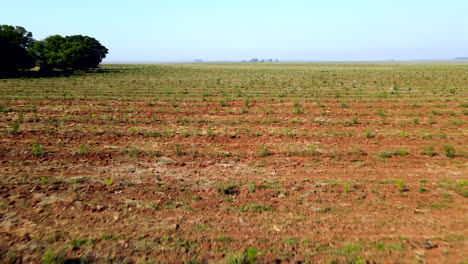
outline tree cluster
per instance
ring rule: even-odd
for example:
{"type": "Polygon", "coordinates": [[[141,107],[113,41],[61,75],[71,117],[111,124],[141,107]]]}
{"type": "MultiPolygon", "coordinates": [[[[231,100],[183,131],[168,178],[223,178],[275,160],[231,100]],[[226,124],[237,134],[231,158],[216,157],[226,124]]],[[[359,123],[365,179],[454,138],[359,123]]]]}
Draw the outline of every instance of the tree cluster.
{"type": "Polygon", "coordinates": [[[278,59],[263,59],[253,58],[248,61],[246,60],[242,60],[241,62],[279,62],[278,59]]]}
{"type": "Polygon", "coordinates": [[[0,72],[10,72],[18,70],[26,70],[37,66],[42,70],[48,71],[53,69],[72,71],[76,70],[96,68],[99,64],[106,56],[108,49],[95,39],[91,37],[79,35],[67,36],[53,35],[39,41],[33,39],[31,32],[20,26],[0,25],[0,72]]]}

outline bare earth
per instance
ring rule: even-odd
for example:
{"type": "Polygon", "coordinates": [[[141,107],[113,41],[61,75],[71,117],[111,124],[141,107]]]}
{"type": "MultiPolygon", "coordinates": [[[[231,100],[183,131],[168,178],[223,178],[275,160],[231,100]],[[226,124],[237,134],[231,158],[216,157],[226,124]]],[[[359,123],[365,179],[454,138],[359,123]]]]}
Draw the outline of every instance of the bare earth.
{"type": "Polygon", "coordinates": [[[467,138],[466,85],[457,101],[437,96],[416,101],[383,99],[346,101],[332,96],[318,101],[252,99],[248,102],[234,98],[222,102],[215,98],[191,100],[160,98],[153,100],[136,99],[126,100],[87,98],[73,98],[1,99],[5,110],[0,115],[0,263],[54,262],[143,263],[238,263],[235,258],[249,260],[248,252],[256,251],[254,259],[256,263],[467,263],[467,138]],[[12,121],[22,119],[19,130],[12,131],[12,121]],[[450,146],[456,151],[450,156],[450,146]]]}

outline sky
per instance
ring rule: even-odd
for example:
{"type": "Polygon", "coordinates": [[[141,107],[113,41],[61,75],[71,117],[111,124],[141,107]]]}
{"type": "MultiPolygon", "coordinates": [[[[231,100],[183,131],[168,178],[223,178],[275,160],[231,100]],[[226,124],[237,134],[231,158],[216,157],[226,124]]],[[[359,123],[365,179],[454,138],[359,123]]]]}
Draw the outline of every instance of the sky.
{"type": "Polygon", "coordinates": [[[110,50],[105,62],[180,62],[201,59],[205,61],[238,61],[253,58],[270,58],[282,61],[362,61],[395,60],[448,59],[459,57],[468,57],[468,1],[464,0],[379,0],[307,0],[191,0],[136,0],[128,1],[88,0],[74,1],[52,0],[17,0],[2,2],[0,24],[24,26],[38,40],[57,34],[65,36],[79,34],[94,37],[110,50]]]}

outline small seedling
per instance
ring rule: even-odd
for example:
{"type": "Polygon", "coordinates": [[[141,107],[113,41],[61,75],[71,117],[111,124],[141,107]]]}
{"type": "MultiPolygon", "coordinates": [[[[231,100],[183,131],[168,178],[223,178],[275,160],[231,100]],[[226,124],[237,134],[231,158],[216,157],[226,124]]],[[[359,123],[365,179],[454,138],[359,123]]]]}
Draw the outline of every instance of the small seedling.
{"type": "Polygon", "coordinates": [[[215,133],[213,132],[212,128],[208,128],[206,132],[206,135],[211,138],[215,137],[215,133]]]}
{"type": "Polygon", "coordinates": [[[387,250],[387,248],[384,243],[380,242],[377,242],[375,246],[378,250],[385,251],[387,250]]]}
{"type": "Polygon", "coordinates": [[[377,109],[375,113],[377,115],[381,117],[381,118],[385,118],[387,116],[383,111],[382,109],[377,109]]]}
{"type": "Polygon", "coordinates": [[[425,189],[421,183],[419,183],[418,186],[418,192],[423,193],[423,192],[427,192],[428,190],[426,187],[425,189]]]}
{"type": "Polygon", "coordinates": [[[69,242],[73,249],[78,249],[88,244],[92,244],[93,242],[94,241],[84,238],[75,238],[69,242]]]}
{"type": "Polygon", "coordinates": [[[429,157],[433,157],[437,155],[437,152],[436,154],[435,149],[433,145],[426,145],[424,149],[423,154],[429,156],[429,157]]]}
{"type": "Polygon", "coordinates": [[[44,176],[43,175],[40,179],[42,184],[47,184],[47,180],[48,181],[46,177],[44,176]]]}
{"type": "Polygon", "coordinates": [[[294,108],[293,113],[296,114],[300,114],[304,113],[304,110],[300,108],[294,108]]]}
{"type": "Polygon", "coordinates": [[[402,138],[407,138],[408,134],[406,131],[401,131],[401,133],[400,133],[402,138]]]}
{"type": "Polygon", "coordinates": [[[232,252],[230,253],[229,253],[225,256],[224,263],[229,264],[242,264],[246,263],[245,258],[246,257],[244,253],[242,252],[238,252],[236,253],[232,252]]]}
{"type": "Polygon", "coordinates": [[[345,122],[349,125],[353,125],[358,124],[360,123],[357,117],[358,116],[354,116],[349,120],[345,122]]]}
{"type": "Polygon", "coordinates": [[[45,264],[50,264],[65,263],[66,259],[65,258],[66,254],[63,250],[59,251],[54,251],[50,249],[47,249],[42,256],[42,263],[45,264]]]}
{"type": "Polygon", "coordinates": [[[255,262],[255,257],[258,252],[259,251],[253,248],[248,248],[246,251],[247,259],[248,257],[249,264],[254,264],[255,262]]]}
{"type": "Polygon", "coordinates": [[[52,124],[53,130],[54,132],[58,132],[58,130],[59,126],[63,123],[58,118],[54,117],[49,117],[47,121],[51,126],[52,124]]]}
{"type": "Polygon", "coordinates": [[[17,120],[18,121],[15,121],[9,124],[8,133],[14,135],[12,134],[17,134],[21,123],[17,120]]]}
{"type": "Polygon", "coordinates": [[[225,107],[232,106],[230,104],[223,100],[220,101],[220,105],[221,107],[225,107]]]}
{"type": "Polygon", "coordinates": [[[364,136],[367,138],[373,138],[375,137],[374,133],[373,135],[369,129],[366,129],[364,132],[364,136]]]}
{"type": "Polygon", "coordinates": [[[451,144],[444,144],[443,147],[444,153],[446,157],[453,158],[456,156],[456,151],[453,145],[451,144]]]}
{"type": "Polygon", "coordinates": [[[182,144],[175,144],[174,149],[174,154],[178,156],[180,156],[184,155],[183,146],[182,144]]]}
{"type": "Polygon", "coordinates": [[[360,251],[361,250],[361,246],[359,244],[349,243],[345,243],[345,245],[344,245],[346,250],[350,253],[356,253],[360,251]]]}
{"type": "Polygon", "coordinates": [[[468,197],[468,181],[466,179],[462,179],[458,181],[458,182],[455,186],[455,188],[454,188],[457,193],[466,198],[468,197]]]}
{"type": "Polygon", "coordinates": [[[395,150],[395,155],[402,156],[406,156],[408,153],[408,151],[404,148],[400,148],[395,150]]]}
{"type": "Polygon", "coordinates": [[[112,178],[108,178],[103,180],[106,185],[109,186],[113,184],[113,179],[112,178]]]}
{"type": "Polygon", "coordinates": [[[79,155],[85,155],[89,153],[89,151],[90,151],[88,146],[84,144],[80,144],[79,147],[78,151],[76,153],[79,155]]]}
{"type": "Polygon", "coordinates": [[[404,192],[409,190],[405,187],[405,182],[403,180],[399,179],[395,179],[394,181],[397,185],[398,190],[401,192],[404,192]]]}
{"type": "Polygon", "coordinates": [[[32,146],[32,151],[33,155],[38,157],[39,156],[43,156],[44,154],[44,149],[40,144],[36,143],[35,142],[32,146]]]}
{"type": "Polygon", "coordinates": [[[271,154],[268,149],[265,145],[263,145],[259,147],[257,154],[258,157],[266,157],[270,155],[271,155],[271,154]]]}
{"type": "Polygon", "coordinates": [[[351,187],[351,185],[350,184],[346,182],[347,183],[343,183],[343,186],[344,194],[347,195],[349,190],[351,187]]]}

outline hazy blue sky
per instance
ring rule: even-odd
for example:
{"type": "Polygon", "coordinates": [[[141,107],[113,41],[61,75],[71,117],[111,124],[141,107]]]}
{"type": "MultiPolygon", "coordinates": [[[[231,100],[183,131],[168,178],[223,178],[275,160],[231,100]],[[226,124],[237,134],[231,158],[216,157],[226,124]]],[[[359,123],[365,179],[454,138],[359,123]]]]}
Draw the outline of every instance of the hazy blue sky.
{"type": "Polygon", "coordinates": [[[329,60],[448,59],[460,56],[468,56],[468,0],[391,0],[324,0],[320,1],[306,0],[234,0],[230,1],[212,0],[185,1],[181,0],[154,1],[146,0],[119,1],[95,0],[68,1],[58,0],[15,0],[2,3],[0,24],[21,25],[33,33],[37,40],[54,34],[67,35],[80,34],[94,37],[111,50],[106,62],[131,61],[189,61],[194,59],[215,60],[235,60],[258,58],[277,58],[281,60],[329,60]]]}

